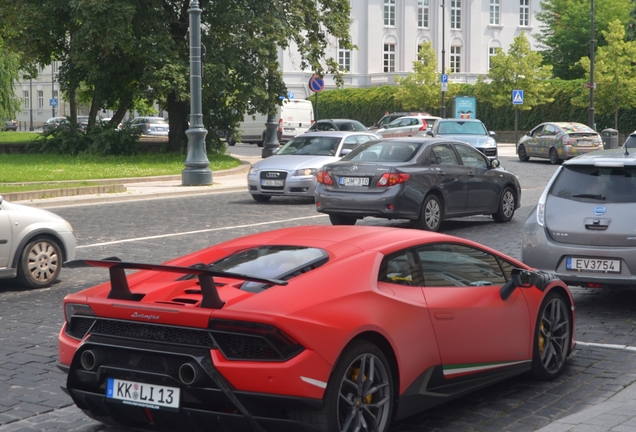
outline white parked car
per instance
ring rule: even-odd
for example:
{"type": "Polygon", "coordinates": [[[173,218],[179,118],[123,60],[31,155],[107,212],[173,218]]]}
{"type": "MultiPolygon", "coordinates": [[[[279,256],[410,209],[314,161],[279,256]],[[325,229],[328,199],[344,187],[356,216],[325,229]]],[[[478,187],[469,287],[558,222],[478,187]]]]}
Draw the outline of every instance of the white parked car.
{"type": "Polygon", "coordinates": [[[272,196],[280,196],[313,197],[316,184],[316,174],[323,165],[338,161],[343,156],[359,145],[380,138],[374,133],[369,131],[363,132],[347,131],[319,131],[311,133],[302,134],[289,141],[272,156],[255,163],[251,168],[248,174],[248,190],[255,200],[261,202],[269,201],[272,196]]]}
{"type": "Polygon", "coordinates": [[[48,286],[58,278],[63,262],[74,259],[76,243],[71,224],[61,217],[49,211],[23,205],[9,203],[0,196],[0,278],[16,278],[21,285],[31,288],[39,288],[48,286]]]}

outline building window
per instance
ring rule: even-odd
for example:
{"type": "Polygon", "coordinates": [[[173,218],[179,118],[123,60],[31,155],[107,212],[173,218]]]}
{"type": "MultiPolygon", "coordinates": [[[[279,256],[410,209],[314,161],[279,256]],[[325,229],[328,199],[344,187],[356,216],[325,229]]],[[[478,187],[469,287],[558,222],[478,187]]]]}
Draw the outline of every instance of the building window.
{"type": "Polygon", "coordinates": [[[429,28],[429,0],[418,0],[418,28],[429,28]]]}
{"type": "Polygon", "coordinates": [[[351,70],[350,65],[351,51],[347,49],[343,48],[338,44],[338,65],[339,71],[344,72],[350,72],[351,70]]]}
{"type": "Polygon", "coordinates": [[[384,44],[383,59],[383,72],[395,72],[396,45],[395,44],[384,44]]]}
{"type": "Polygon", "coordinates": [[[451,73],[457,73],[461,72],[461,46],[450,46],[450,65],[451,73]]]}
{"type": "Polygon", "coordinates": [[[490,0],[490,24],[493,25],[499,25],[500,23],[500,0],[490,0]]]}
{"type": "Polygon", "coordinates": [[[451,0],[450,17],[450,28],[458,30],[461,29],[461,0],[451,0]]]}
{"type": "Polygon", "coordinates": [[[491,62],[492,58],[496,55],[499,49],[498,47],[491,47],[489,48],[488,65],[488,70],[492,69],[491,68],[491,62]]]}
{"type": "Polygon", "coordinates": [[[395,26],[396,6],[396,0],[384,0],[384,26],[395,26]]]}
{"type": "Polygon", "coordinates": [[[44,108],[44,94],[42,90],[38,90],[38,108],[40,109],[44,108]]]}
{"type": "Polygon", "coordinates": [[[519,25],[521,26],[525,26],[525,27],[529,26],[529,13],[530,15],[529,6],[529,1],[531,0],[520,0],[520,6],[519,25]]]}
{"type": "Polygon", "coordinates": [[[24,104],[23,104],[25,109],[29,109],[30,107],[30,102],[29,91],[27,90],[23,90],[23,94],[24,104]]]}

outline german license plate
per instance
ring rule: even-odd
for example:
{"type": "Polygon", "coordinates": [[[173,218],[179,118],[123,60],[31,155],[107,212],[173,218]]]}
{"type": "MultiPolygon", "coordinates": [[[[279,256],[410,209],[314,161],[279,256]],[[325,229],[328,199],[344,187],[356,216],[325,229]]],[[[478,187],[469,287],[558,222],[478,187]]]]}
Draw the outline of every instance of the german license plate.
{"type": "Polygon", "coordinates": [[[621,273],[621,264],[620,260],[576,257],[566,257],[566,270],[576,271],[610,273],[621,273]]]}
{"type": "Polygon", "coordinates": [[[284,186],[284,180],[261,180],[261,186],[280,187],[284,186]]]}
{"type": "Polygon", "coordinates": [[[341,177],[340,180],[340,185],[345,186],[368,186],[369,184],[369,178],[367,177],[341,177]]]}
{"type": "Polygon", "coordinates": [[[179,406],[180,389],[178,388],[155,385],[122,380],[111,378],[107,378],[106,398],[119,401],[124,404],[153,409],[162,409],[177,410],[179,406]]]}

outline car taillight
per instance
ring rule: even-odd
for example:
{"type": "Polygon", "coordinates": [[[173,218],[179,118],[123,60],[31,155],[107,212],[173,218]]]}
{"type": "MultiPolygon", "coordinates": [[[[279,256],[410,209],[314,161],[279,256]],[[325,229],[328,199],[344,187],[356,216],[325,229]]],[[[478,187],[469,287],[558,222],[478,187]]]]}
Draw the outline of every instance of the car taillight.
{"type": "Polygon", "coordinates": [[[402,183],[406,183],[409,180],[410,176],[409,174],[397,173],[384,173],[377,183],[377,187],[387,187],[402,183]]]}
{"type": "Polygon", "coordinates": [[[327,172],[323,170],[321,170],[317,173],[316,178],[318,183],[326,185],[333,185],[333,181],[327,172]]]}
{"type": "Polygon", "coordinates": [[[426,131],[427,129],[427,122],[423,120],[423,124],[422,125],[419,129],[419,131],[426,131]]]}
{"type": "Polygon", "coordinates": [[[283,118],[279,119],[278,130],[280,132],[284,131],[283,130],[283,119],[281,119],[283,118]]]}

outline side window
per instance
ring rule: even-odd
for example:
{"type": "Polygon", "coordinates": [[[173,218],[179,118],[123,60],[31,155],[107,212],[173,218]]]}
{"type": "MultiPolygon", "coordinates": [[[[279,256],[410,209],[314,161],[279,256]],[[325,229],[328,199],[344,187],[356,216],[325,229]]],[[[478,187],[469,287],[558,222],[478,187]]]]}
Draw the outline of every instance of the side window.
{"type": "Polygon", "coordinates": [[[480,168],[487,169],[488,164],[483,155],[478,151],[474,148],[462,145],[455,145],[455,148],[459,154],[461,158],[464,165],[467,166],[480,168]]]}
{"type": "Polygon", "coordinates": [[[484,251],[467,246],[451,243],[433,244],[416,249],[424,279],[424,286],[431,287],[492,286],[500,286],[506,282],[506,278],[496,257],[484,251]]]}
{"type": "Polygon", "coordinates": [[[543,135],[546,136],[554,136],[557,134],[557,130],[554,126],[550,125],[546,125],[544,128],[543,135]]]}
{"type": "Polygon", "coordinates": [[[442,165],[460,165],[459,161],[455,153],[449,144],[439,144],[432,147],[432,152],[435,157],[437,164],[442,165]]]}
{"type": "Polygon", "coordinates": [[[365,141],[359,141],[355,138],[361,138],[359,137],[354,136],[350,136],[345,139],[345,140],[342,146],[342,147],[341,151],[345,149],[347,149],[352,150],[365,141]]]}
{"type": "Polygon", "coordinates": [[[544,128],[545,127],[540,127],[536,129],[532,134],[533,137],[538,137],[542,136],[544,128]]]}
{"type": "Polygon", "coordinates": [[[385,257],[381,264],[378,277],[378,281],[401,285],[414,286],[421,286],[421,274],[418,270],[413,255],[408,251],[402,251],[395,254],[385,257]]]}

